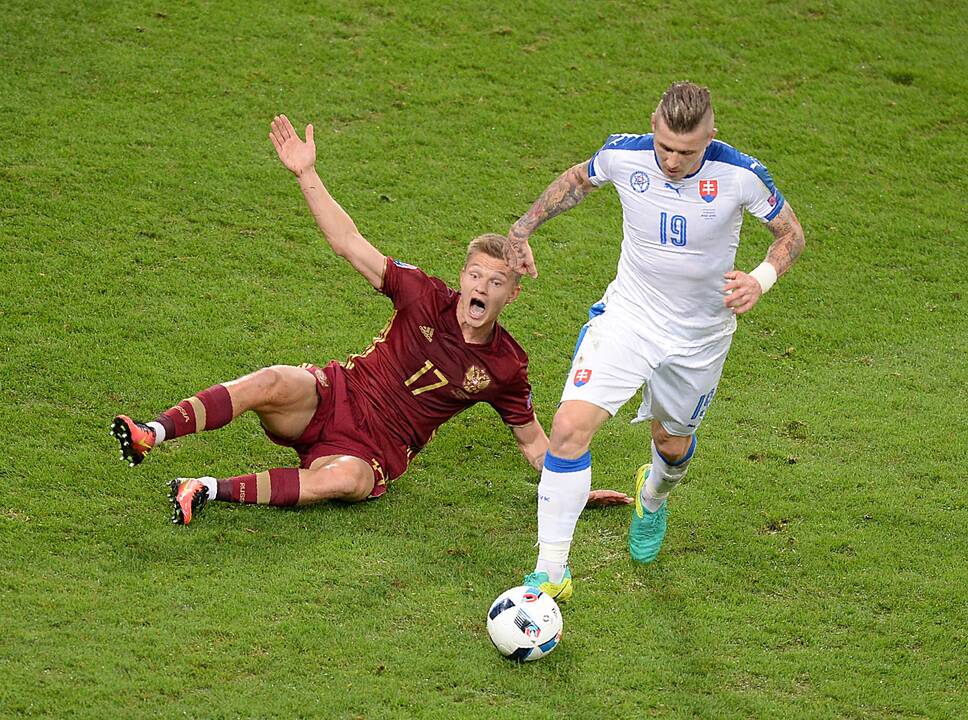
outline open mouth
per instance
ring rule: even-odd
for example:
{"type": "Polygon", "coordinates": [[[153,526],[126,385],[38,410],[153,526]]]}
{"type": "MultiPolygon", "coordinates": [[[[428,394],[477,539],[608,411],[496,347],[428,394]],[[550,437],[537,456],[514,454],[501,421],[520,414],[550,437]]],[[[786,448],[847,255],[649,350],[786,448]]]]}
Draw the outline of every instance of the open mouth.
{"type": "Polygon", "coordinates": [[[472,319],[479,320],[484,317],[486,309],[485,303],[477,298],[471,298],[468,307],[468,314],[472,319]]]}

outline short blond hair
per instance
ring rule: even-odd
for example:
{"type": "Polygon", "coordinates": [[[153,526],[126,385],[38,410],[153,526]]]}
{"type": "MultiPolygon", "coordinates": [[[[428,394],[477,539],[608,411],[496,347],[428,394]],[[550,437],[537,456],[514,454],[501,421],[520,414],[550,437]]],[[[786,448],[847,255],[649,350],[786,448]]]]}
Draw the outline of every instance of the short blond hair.
{"type": "MultiPolygon", "coordinates": [[[[506,254],[505,249],[508,241],[507,237],[496,233],[486,233],[473,238],[468,245],[465,260],[465,267],[473,255],[481,253],[497,259],[506,260],[506,254]]],[[[521,275],[509,269],[509,273],[510,279],[513,284],[517,284],[520,280],[521,275]]]]}
{"type": "Polygon", "coordinates": [[[695,129],[712,111],[710,92],[708,88],[688,82],[677,82],[670,86],[662,96],[656,111],[670,131],[679,134],[688,133],[695,129]]]}

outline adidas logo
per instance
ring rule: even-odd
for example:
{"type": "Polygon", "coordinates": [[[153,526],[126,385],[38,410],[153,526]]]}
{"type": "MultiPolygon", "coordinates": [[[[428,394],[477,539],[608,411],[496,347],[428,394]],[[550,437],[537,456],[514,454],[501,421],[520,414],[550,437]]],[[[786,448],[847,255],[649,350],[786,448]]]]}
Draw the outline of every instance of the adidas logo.
{"type": "Polygon", "coordinates": [[[434,328],[422,325],[420,325],[419,328],[421,332],[428,342],[432,342],[434,332],[434,328]]]}

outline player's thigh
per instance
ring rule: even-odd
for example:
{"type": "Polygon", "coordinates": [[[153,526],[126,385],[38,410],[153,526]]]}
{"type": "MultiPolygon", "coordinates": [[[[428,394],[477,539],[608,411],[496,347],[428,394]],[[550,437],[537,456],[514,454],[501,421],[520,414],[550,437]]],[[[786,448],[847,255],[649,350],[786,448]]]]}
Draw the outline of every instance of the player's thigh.
{"type": "Polygon", "coordinates": [[[651,396],[651,417],[660,423],[669,434],[675,436],[688,436],[695,433],[705,416],[715,395],[729,349],[731,338],[727,337],[687,353],[671,355],[659,364],[649,385],[651,396]]]}
{"type": "Polygon", "coordinates": [[[264,428],[277,437],[295,440],[300,436],[314,416],[318,405],[317,382],[315,376],[304,368],[285,365],[276,365],[264,369],[258,372],[260,387],[258,391],[262,393],[261,402],[254,408],[259,417],[264,428]]]}
{"type": "Polygon", "coordinates": [[[604,313],[596,317],[585,325],[576,348],[561,397],[562,407],[571,400],[595,405],[612,416],[649,380],[659,352],[644,341],[632,330],[630,318],[607,309],[604,313]]]}
{"type": "Polygon", "coordinates": [[[357,502],[367,499],[372,492],[375,484],[375,476],[372,467],[365,461],[358,457],[346,455],[330,455],[316,458],[304,474],[305,480],[300,483],[300,505],[327,500],[340,500],[348,502],[357,502]]]}

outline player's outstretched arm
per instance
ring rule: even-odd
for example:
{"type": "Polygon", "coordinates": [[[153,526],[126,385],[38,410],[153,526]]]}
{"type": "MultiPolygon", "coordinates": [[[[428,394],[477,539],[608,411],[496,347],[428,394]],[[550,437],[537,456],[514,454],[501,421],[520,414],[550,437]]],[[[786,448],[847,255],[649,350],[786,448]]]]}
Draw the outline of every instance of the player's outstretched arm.
{"type": "MultiPolygon", "coordinates": [[[[537,419],[530,424],[519,427],[511,427],[519,448],[526,459],[539,474],[542,470],[545,454],[548,448],[549,442],[545,432],[537,419]]],[[[634,499],[623,493],[612,490],[603,489],[590,491],[585,507],[604,507],[614,505],[626,505],[632,503],[634,499]]]]}
{"type": "Polygon", "coordinates": [[[301,140],[286,115],[279,115],[272,120],[269,136],[281,162],[297,177],[303,194],[319,228],[336,254],[346,259],[376,290],[382,287],[386,258],[360,234],[353,220],[329,193],[315,169],[316,152],[311,124],[306,126],[306,142],[301,140]]]}
{"type": "Polygon", "coordinates": [[[726,273],[727,284],[723,288],[727,292],[724,302],[736,315],[744,314],[754,307],[764,292],[768,290],[779,276],[783,275],[796,261],[802,253],[805,245],[804,233],[798,220],[789,204],[785,204],[776,217],[767,224],[775,239],[768,250],[765,262],[750,273],[735,270],[726,273]]]}
{"type": "Polygon", "coordinates": [[[530,235],[544,222],[574,207],[590,192],[595,189],[588,177],[588,162],[584,161],[568,169],[552,182],[526,213],[511,228],[508,235],[508,262],[516,272],[536,278],[537,272],[532,251],[529,244],[530,235]]]}
{"type": "Polygon", "coordinates": [[[510,428],[512,433],[523,456],[536,471],[540,473],[543,467],[545,454],[549,444],[548,438],[539,421],[536,419],[527,425],[510,428]]]}

